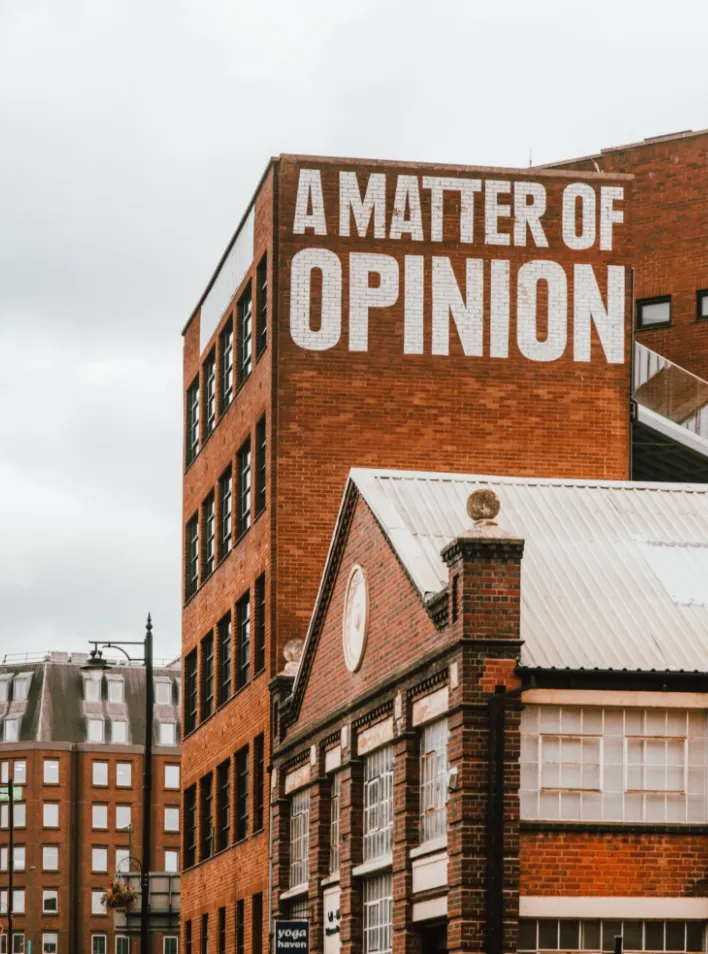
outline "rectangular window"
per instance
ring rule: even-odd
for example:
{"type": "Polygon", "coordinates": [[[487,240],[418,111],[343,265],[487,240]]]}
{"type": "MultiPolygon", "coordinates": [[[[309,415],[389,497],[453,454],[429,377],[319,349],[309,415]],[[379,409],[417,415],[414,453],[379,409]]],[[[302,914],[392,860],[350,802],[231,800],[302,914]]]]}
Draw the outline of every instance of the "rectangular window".
{"type": "Polygon", "coordinates": [[[185,578],[185,594],[187,600],[197,591],[199,580],[199,527],[198,516],[195,514],[189,521],[186,526],[185,545],[186,543],[185,578]]]}
{"type": "Polygon", "coordinates": [[[92,807],[92,828],[95,830],[107,829],[108,825],[108,805],[102,805],[94,804],[92,807]]]}
{"type": "Polygon", "coordinates": [[[179,789],[180,785],[180,765],[165,764],[164,769],[164,789],[179,789]]]}
{"type": "Polygon", "coordinates": [[[266,596],[265,573],[256,579],[254,593],[255,602],[254,637],[254,676],[265,670],[266,644],[266,596]]]}
{"type": "Polygon", "coordinates": [[[247,439],[238,451],[237,458],[238,492],[237,537],[241,536],[250,528],[251,520],[250,500],[251,494],[251,462],[250,439],[247,439]]]}
{"type": "Polygon", "coordinates": [[[210,858],[213,852],[213,773],[209,773],[200,780],[200,861],[210,858]]]}
{"type": "Polygon", "coordinates": [[[172,705],[172,687],[170,681],[159,681],[155,680],[153,686],[154,699],[155,705],[172,705]]]}
{"type": "Polygon", "coordinates": [[[256,469],[255,478],[255,511],[258,516],[265,508],[266,504],[266,454],[267,450],[266,439],[266,417],[264,414],[259,420],[256,426],[256,458],[255,465],[256,469]]]}
{"type": "Polygon", "coordinates": [[[124,684],[122,679],[114,678],[110,678],[108,681],[108,701],[111,703],[115,703],[120,704],[124,703],[124,684]]]}
{"type": "Polygon", "coordinates": [[[42,909],[43,913],[49,913],[54,914],[58,912],[58,891],[55,889],[44,889],[42,892],[42,909]]]}
{"type": "Polygon", "coordinates": [[[58,784],[59,780],[59,761],[52,759],[43,759],[43,784],[58,784]]]}
{"type": "Polygon", "coordinates": [[[106,848],[92,848],[91,855],[93,872],[107,872],[108,868],[108,852],[106,848]]]}
{"type": "Polygon", "coordinates": [[[166,746],[176,746],[176,724],[172,722],[159,722],[159,744],[166,746]]]}
{"type": "Polygon", "coordinates": [[[219,499],[220,503],[219,510],[220,514],[219,537],[219,559],[223,559],[231,548],[232,526],[232,469],[230,465],[228,469],[221,477],[219,483],[219,499]]]}
{"type": "Polygon", "coordinates": [[[262,830],[264,822],[264,735],[260,734],[254,740],[254,764],[253,769],[254,773],[253,784],[253,829],[254,833],[262,830]]]}
{"type": "Polygon", "coordinates": [[[385,874],[365,880],[364,889],[364,951],[368,954],[391,954],[392,948],[392,874],[385,874]]]}
{"type": "Polygon", "coordinates": [[[213,572],[215,565],[216,554],[215,545],[215,500],[213,492],[205,500],[202,505],[203,548],[202,559],[202,582],[208,578],[213,572]]]}
{"type": "Polygon", "coordinates": [[[125,744],[127,741],[127,722],[123,720],[111,720],[111,736],[113,744],[125,744]]]}
{"type": "Polygon", "coordinates": [[[246,838],[248,834],[248,811],[249,789],[249,749],[246,745],[236,753],[235,760],[236,786],[236,823],[235,840],[240,841],[246,838]]]}
{"type": "Polygon", "coordinates": [[[220,355],[221,359],[220,384],[220,407],[222,413],[231,401],[233,394],[233,323],[231,317],[222,330],[220,337],[220,355]]]}
{"type": "Polygon", "coordinates": [[[203,914],[201,918],[200,945],[200,954],[209,954],[209,918],[208,914],[203,914]]]}
{"type": "Polygon", "coordinates": [[[204,382],[205,406],[204,437],[205,441],[214,429],[216,421],[216,355],[213,349],[206,359],[203,366],[204,382]]]}
{"type": "Polygon", "coordinates": [[[365,761],[364,808],[364,862],[392,854],[392,837],[393,815],[392,807],[393,789],[393,750],[391,745],[382,748],[367,756],[365,761]]]}
{"type": "Polygon", "coordinates": [[[103,890],[92,890],[91,895],[91,913],[94,915],[102,915],[107,913],[102,900],[103,890]]]}
{"type": "Polygon", "coordinates": [[[298,921],[309,920],[309,907],[308,900],[307,897],[293,900],[289,905],[290,911],[289,910],[290,919],[298,921]]]}
{"type": "Polygon", "coordinates": [[[59,807],[58,803],[51,803],[45,802],[43,805],[43,826],[46,828],[59,828],[59,807]]]}
{"type": "Polygon", "coordinates": [[[218,911],[218,954],[226,954],[226,911],[225,907],[220,907],[218,911]]]}
{"type": "Polygon", "coordinates": [[[5,703],[9,701],[9,686],[11,680],[9,676],[0,677],[0,703],[5,703]]]}
{"type": "Polygon", "coordinates": [[[642,329],[653,327],[669,325],[671,322],[671,296],[661,296],[637,301],[637,328],[642,329]]]}
{"type": "Polygon", "coordinates": [[[218,637],[218,661],[219,665],[218,686],[218,702],[219,706],[227,702],[231,694],[231,679],[232,675],[231,658],[231,614],[227,613],[219,622],[217,627],[218,637]]]}
{"type": "Polygon", "coordinates": [[[197,650],[193,649],[185,658],[185,715],[184,720],[185,730],[185,734],[192,732],[196,727],[197,723],[198,705],[198,679],[197,650]]]}
{"type": "Polygon", "coordinates": [[[228,847],[230,840],[230,783],[231,767],[230,758],[218,765],[217,772],[217,845],[219,851],[228,847]]]}
{"type": "MultiPolygon", "coordinates": [[[[24,828],[26,825],[26,803],[15,803],[14,818],[14,828],[24,828]]],[[[8,803],[0,804],[0,828],[8,828],[9,822],[8,803]]]]}
{"type": "Polygon", "coordinates": [[[116,935],[115,942],[116,942],[115,947],[116,954],[130,954],[130,938],[126,935],[116,935]]]}
{"type": "Polygon", "coordinates": [[[185,826],[184,829],[184,860],[185,868],[191,868],[196,862],[197,825],[196,810],[196,785],[192,785],[191,787],[185,790],[184,797],[185,826]]]}
{"type": "Polygon", "coordinates": [[[697,293],[697,319],[700,320],[708,318],[708,290],[699,290],[697,293]]]}
{"type": "Polygon", "coordinates": [[[178,954],[178,936],[165,936],[163,939],[163,954],[178,954]]]}
{"type": "Polygon", "coordinates": [[[237,660],[236,689],[240,689],[248,683],[249,677],[250,655],[250,598],[247,592],[238,602],[236,606],[237,630],[237,660]]]}
{"type": "MultiPolygon", "coordinates": [[[[25,910],[25,893],[24,889],[13,890],[13,912],[16,914],[24,914],[25,910]]],[[[7,914],[8,896],[7,888],[0,890],[0,914],[7,914]]]]}
{"type": "Polygon", "coordinates": [[[13,776],[14,784],[19,785],[25,785],[27,780],[26,771],[26,760],[15,760],[13,767],[13,776]]]}
{"type": "Polygon", "coordinates": [[[192,941],[192,921],[188,919],[185,923],[185,954],[193,954],[192,941]]]}
{"type": "Polygon", "coordinates": [[[258,265],[256,278],[257,284],[257,296],[258,302],[256,351],[258,356],[262,353],[266,347],[267,342],[268,312],[267,294],[268,288],[267,263],[267,254],[264,254],[258,265]]]}
{"type": "Polygon", "coordinates": [[[658,952],[690,952],[696,954],[705,950],[705,922],[701,921],[580,920],[576,919],[520,919],[519,925],[518,951],[527,954],[537,954],[542,951],[563,951],[613,952],[615,948],[615,937],[620,936],[623,941],[623,951],[658,952]]]}
{"type": "Polygon", "coordinates": [[[195,458],[199,450],[199,415],[200,391],[198,377],[187,390],[186,425],[186,458],[187,466],[189,466],[195,458]]]}
{"type": "Polygon", "coordinates": [[[179,832],[179,808],[174,806],[169,806],[164,808],[164,830],[167,832],[179,832]]]}
{"type": "Polygon", "coordinates": [[[446,836],[447,832],[448,768],[448,725],[445,719],[425,726],[421,734],[420,767],[420,810],[421,818],[420,837],[423,842],[446,836]]]}
{"type": "Polygon", "coordinates": [[[131,787],[132,783],[132,763],[128,762],[118,762],[116,765],[116,785],[119,787],[131,787]]]}
{"type": "Polygon", "coordinates": [[[117,830],[126,830],[130,828],[132,823],[131,812],[131,805],[117,805],[115,813],[115,826],[117,830]]]}
{"type": "Polygon", "coordinates": [[[290,882],[291,888],[307,883],[308,879],[309,830],[310,790],[303,790],[294,794],[291,799],[290,806],[290,882]]]}
{"type": "MultiPolygon", "coordinates": [[[[25,871],[26,850],[24,846],[18,846],[13,848],[13,869],[16,871],[25,871]]],[[[2,847],[0,850],[0,870],[4,871],[8,870],[8,847],[2,847]]]]}
{"type": "Polygon", "coordinates": [[[165,849],[164,856],[164,871],[168,873],[179,873],[179,853],[177,850],[169,849],[165,849]]]}
{"type": "Polygon", "coordinates": [[[263,926],[263,895],[259,893],[252,896],[252,943],[251,948],[252,954],[262,954],[263,926]]]}
{"type": "Polygon", "coordinates": [[[44,871],[57,871],[59,866],[58,863],[58,847],[54,846],[43,846],[42,851],[42,866],[44,871]]]}
{"type": "Polygon", "coordinates": [[[214,644],[213,633],[210,633],[201,640],[201,680],[202,684],[201,709],[201,719],[202,721],[212,714],[214,707],[214,644]]]}
{"type": "Polygon", "coordinates": [[[102,761],[94,761],[92,764],[92,781],[94,786],[108,786],[108,762],[102,761]]]}
{"type": "Polygon", "coordinates": [[[706,823],[706,812],[707,721],[706,712],[664,709],[615,709],[530,706],[522,713],[521,734],[521,817],[529,819],[606,821],[641,823],[706,823]]]}
{"type": "Polygon", "coordinates": [[[92,935],[91,941],[92,945],[91,950],[91,954],[107,954],[107,940],[106,935],[92,935]]]}
{"type": "Polygon", "coordinates": [[[4,726],[3,741],[11,743],[19,741],[21,719],[17,717],[6,718],[4,722],[4,726]]]}
{"type": "Polygon", "coordinates": [[[119,848],[115,850],[115,872],[129,872],[130,868],[130,854],[129,849],[119,848]]]}
{"type": "Polygon", "coordinates": [[[102,743],[104,740],[104,722],[102,718],[100,719],[87,719],[87,738],[89,742],[96,743],[102,743]]]}
{"type": "Polygon", "coordinates": [[[27,702],[31,680],[30,676],[23,675],[21,676],[15,676],[14,680],[13,699],[16,702],[27,702]]]}
{"type": "Polygon", "coordinates": [[[239,331],[238,338],[238,381],[240,387],[250,375],[252,366],[252,292],[250,282],[237,305],[239,331]]]}
{"type": "Polygon", "coordinates": [[[331,783],[330,804],[330,875],[339,872],[340,864],[340,815],[341,793],[341,777],[340,773],[335,773],[332,777],[331,783]]]}
{"type": "Polygon", "coordinates": [[[236,954],[245,954],[245,901],[243,899],[236,901],[235,914],[235,944],[236,954]]]}
{"type": "Polygon", "coordinates": [[[58,935],[55,933],[44,933],[42,936],[42,954],[57,954],[58,950],[58,935]]]}

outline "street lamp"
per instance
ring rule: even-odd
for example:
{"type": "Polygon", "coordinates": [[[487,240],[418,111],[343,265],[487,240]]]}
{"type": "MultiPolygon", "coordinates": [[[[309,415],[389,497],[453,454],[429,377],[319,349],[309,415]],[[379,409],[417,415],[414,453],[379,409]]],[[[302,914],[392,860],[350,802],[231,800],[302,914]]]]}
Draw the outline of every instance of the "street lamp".
{"type": "Polygon", "coordinates": [[[142,823],[142,860],[140,872],[141,897],[140,928],[140,954],[149,954],[148,919],[149,879],[151,831],[152,761],[153,683],[153,646],[151,617],[148,613],[145,638],[143,641],[127,641],[115,642],[89,641],[93,647],[86,664],[80,668],[86,672],[102,672],[113,667],[103,657],[101,649],[115,649],[123,653],[130,662],[143,662],[145,667],[145,724],[142,823]],[[143,656],[130,656],[123,646],[143,646],[143,656]]]}

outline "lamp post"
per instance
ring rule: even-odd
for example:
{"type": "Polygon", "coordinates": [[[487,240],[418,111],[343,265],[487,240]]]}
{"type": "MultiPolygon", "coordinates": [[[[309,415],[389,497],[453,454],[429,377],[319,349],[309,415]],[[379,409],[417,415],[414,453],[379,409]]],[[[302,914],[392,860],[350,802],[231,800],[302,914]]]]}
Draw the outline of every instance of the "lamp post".
{"type": "Polygon", "coordinates": [[[32,954],[33,947],[32,940],[34,933],[34,916],[35,908],[33,904],[33,889],[34,873],[36,870],[36,866],[32,865],[29,870],[29,882],[28,905],[28,931],[27,954],[32,954]]]}
{"type": "Polygon", "coordinates": [[[102,656],[102,649],[115,649],[123,653],[130,662],[143,662],[145,669],[145,731],[143,765],[142,834],[142,858],[140,875],[141,895],[140,928],[140,954],[149,954],[148,914],[151,829],[152,763],[153,682],[153,645],[151,617],[148,613],[145,638],[143,641],[129,641],[113,642],[89,641],[93,647],[85,666],[81,667],[83,671],[102,672],[112,667],[102,656]],[[130,656],[123,646],[143,646],[143,656],[130,656]]]}

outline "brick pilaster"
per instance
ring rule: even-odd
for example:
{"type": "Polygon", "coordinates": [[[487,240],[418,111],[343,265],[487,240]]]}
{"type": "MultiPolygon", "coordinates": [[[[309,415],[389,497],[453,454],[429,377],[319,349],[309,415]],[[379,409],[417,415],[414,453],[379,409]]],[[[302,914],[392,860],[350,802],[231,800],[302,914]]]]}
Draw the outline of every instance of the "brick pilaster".
{"type": "Polygon", "coordinates": [[[412,929],[412,871],[408,852],[419,843],[419,745],[418,734],[412,729],[410,705],[406,699],[400,697],[400,718],[396,719],[397,736],[394,741],[393,846],[393,954],[419,954],[418,936],[412,929]]]}
{"type": "MultiPolygon", "coordinates": [[[[340,870],[341,954],[359,954],[363,949],[363,903],[361,885],[352,875],[352,869],[363,862],[363,762],[353,757],[350,749],[342,753],[340,819],[340,870]]],[[[350,746],[355,744],[350,731],[350,746]]]]}
{"type": "Polygon", "coordinates": [[[322,954],[324,935],[324,908],[321,882],[329,873],[330,828],[330,798],[331,780],[325,775],[324,760],[324,750],[318,745],[316,756],[316,762],[312,769],[315,778],[310,788],[309,866],[308,894],[310,925],[310,954],[322,954]]]}

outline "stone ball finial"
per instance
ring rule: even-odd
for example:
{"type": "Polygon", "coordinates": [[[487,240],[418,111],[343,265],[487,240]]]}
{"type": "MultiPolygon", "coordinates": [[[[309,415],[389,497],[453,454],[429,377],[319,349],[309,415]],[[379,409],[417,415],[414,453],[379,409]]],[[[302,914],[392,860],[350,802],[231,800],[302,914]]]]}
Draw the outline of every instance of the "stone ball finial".
{"type": "Polygon", "coordinates": [[[467,513],[475,522],[484,521],[493,521],[500,512],[501,506],[499,499],[492,489],[478,489],[471,493],[467,501],[467,513]]]}

